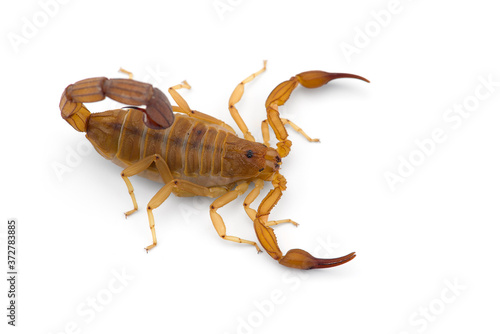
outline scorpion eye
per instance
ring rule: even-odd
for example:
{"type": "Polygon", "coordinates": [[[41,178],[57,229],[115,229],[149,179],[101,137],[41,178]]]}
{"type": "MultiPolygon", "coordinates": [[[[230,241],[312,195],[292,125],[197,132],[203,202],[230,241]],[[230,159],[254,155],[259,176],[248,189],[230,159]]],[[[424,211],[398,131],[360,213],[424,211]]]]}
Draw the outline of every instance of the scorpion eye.
{"type": "Polygon", "coordinates": [[[246,155],[248,158],[252,158],[253,154],[252,150],[248,150],[246,153],[246,155]]]}

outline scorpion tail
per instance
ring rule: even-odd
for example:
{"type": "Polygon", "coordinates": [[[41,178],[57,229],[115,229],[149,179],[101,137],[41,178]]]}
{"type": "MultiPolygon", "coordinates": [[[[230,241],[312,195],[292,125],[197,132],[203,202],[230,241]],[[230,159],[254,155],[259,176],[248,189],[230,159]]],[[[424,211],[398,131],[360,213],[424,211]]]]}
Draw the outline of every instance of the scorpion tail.
{"type": "Polygon", "coordinates": [[[96,102],[108,97],[118,102],[135,106],[145,105],[146,109],[137,108],[145,113],[145,123],[149,128],[156,129],[162,129],[170,127],[174,121],[174,116],[170,102],[164,93],[149,84],[129,79],[108,79],[104,77],[96,77],[82,80],[68,86],[63,93],[61,99],[60,104],[61,116],[78,131],[86,133],[90,112],[82,103],[96,102]]]}
{"type": "Polygon", "coordinates": [[[299,84],[307,88],[317,88],[322,86],[335,79],[344,78],[349,78],[358,79],[366,82],[370,81],[362,77],[357,75],[345,73],[332,73],[321,71],[307,71],[292,77],[288,80],[281,83],[271,92],[266,101],[265,105],[267,112],[267,119],[273,130],[279,142],[277,149],[281,157],[285,157],[289,153],[291,146],[291,141],[287,139],[288,135],[278,111],[278,107],[284,104],[289,98],[293,91],[299,84]]]}
{"type": "Polygon", "coordinates": [[[64,91],[61,97],[60,103],[61,117],[65,120],[76,130],[80,132],[86,132],[87,130],[88,121],[90,116],[90,111],[80,102],[75,100],[72,95],[73,93],[74,85],[69,85],[64,91]]]}

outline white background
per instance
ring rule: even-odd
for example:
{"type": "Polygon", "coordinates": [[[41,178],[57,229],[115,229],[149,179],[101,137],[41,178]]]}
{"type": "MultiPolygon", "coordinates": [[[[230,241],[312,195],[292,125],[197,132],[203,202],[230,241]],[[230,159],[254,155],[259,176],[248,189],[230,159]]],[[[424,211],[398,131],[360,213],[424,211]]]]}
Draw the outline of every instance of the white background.
{"type": "MultiPolygon", "coordinates": [[[[498,264],[500,136],[500,57],[498,12],[489,1],[363,1],[189,1],[67,1],[34,0],[1,4],[1,153],[1,252],[5,255],[7,218],[18,218],[19,249],[18,328],[6,326],[7,281],[0,283],[2,328],[21,333],[392,333],[436,333],[497,332],[500,294],[498,264]],[[209,199],[170,198],[155,212],[159,245],[147,255],[143,248],[152,242],[144,207],[161,185],[133,177],[140,210],[126,220],[123,215],[132,205],[120,174],[121,169],[85,147],[86,139],[61,119],[58,104],[63,88],[76,81],[94,76],[121,77],[119,66],[132,71],[136,79],[149,82],[163,90],[186,79],[193,89],[180,91],[192,108],[208,113],[234,126],[226,102],[237,83],[260,68],[265,58],[269,69],[249,85],[238,107],[253,134],[261,141],[260,121],[265,118],[264,100],[275,85],[306,69],[356,73],[371,80],[371,84],[345,78],[316,90],[297,89],[281,112],[322,143],[310,143],[292,132],[293,150],[284,161],[282,172],[288,180],[288,189],[270,217],[276,219],[291,218],[302,224],[297,228],[287,224],[275,228],[281,250],[300,247],[318,256],[337,257],[356,250],[358,256],[350,263],[333,269],[302,272],[285,268],[264,253],[257,255],[253,247],[224,241],[215,232],[208,214],[209,199]],[[404,175],[392,190],[386,178],[389,172],[398,175],[398,167],[404,175]],[[441,132],[440,143],[429,144],[434,132],[441,132]],[[402,160],[412,160],[419,166],[402,168],[402,160]],[[463,108],[468,117],[459,117],[452,108],[463,108]],[[415,143],[427,143],[427,156],[415,143]],[[357,53],[345,54],[349,44],[357,53]],[[491,80],[494,84],[487,87],[480,80],[491,80]]],[[[257,239],[239,200],[220,210],[230,234],[253,240],[257,239]]],[[[95,112],[118,106],[110,101],[88,106],[95,112]]]]}

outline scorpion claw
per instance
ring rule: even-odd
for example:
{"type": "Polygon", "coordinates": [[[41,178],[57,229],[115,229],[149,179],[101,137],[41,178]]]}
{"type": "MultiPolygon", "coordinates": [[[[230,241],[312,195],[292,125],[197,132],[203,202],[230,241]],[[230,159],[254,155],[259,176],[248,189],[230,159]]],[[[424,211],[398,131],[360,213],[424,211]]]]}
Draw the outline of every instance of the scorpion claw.
{"type": "MultiPolygon", "coordinates": [[[[357,75],[346,73],[333,73],[315,70],[300,73],[281,83],[270,93],[265,103],[267,114],[267,120],[274,132],[278,140],[277,149],[279,154],[282,158],[288,155],[292,145],[291,141],[287,139],[288,135],[284,121],[279,114],[278,107],[284,104],[289,98],[294,89],[299,85],[311,89],[320,87],[335,79],[344,78],[349,78],[361,80],[367,82],[371,82],[363,77],[357,75]]],[[[310,141],[320,141],[315,139],[310,139],[310,141]]],[[[288,120],[286,123],[292,124],[288,120]]],[[[303,134],[300,130],[295,129],[303,134]]]]}
{"type": "Polygon", "coordinates": [[[342,257],[337,258],[327,259],[316,258],[307,252],[303,250],[299,249],[293,249],[289,251],[284,257],[279,260],[279,263],[285,266],[298,269],[309,269],[328,268],[336,266],[341,265],[348,262],[353,259],[356,255],[354,252],[342,257]]]}
{"type": "Polygon", "coordinates": [[[369,83],[370,81],[363,77],[357,75],[346,73],[331,73],[323,71],[309,71],[307,72],[302,72],[296,76],[298,80],[301,85],[307,88],[317,88],[322,86],[332,80],[342,78],[349,78],[358,79],[369,83]]]}

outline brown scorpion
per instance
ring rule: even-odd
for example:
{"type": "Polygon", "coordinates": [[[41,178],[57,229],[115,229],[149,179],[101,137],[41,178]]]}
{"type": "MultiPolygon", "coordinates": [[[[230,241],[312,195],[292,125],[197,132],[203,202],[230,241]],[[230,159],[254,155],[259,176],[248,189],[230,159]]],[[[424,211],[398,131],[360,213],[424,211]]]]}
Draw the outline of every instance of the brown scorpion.
{"type": "Polygon", "coordinates": [[[86,133],[86,137],[103,157],[124,168],[121,174],[132,200],[134,208],[124,214],[129,216],[138,209],[133,186],[128,178],[137,174],[165,184],[148,203],[147,210],[153,243],[146,247],[147,252],[157,245],[153,210],[159,206],[173,193],[178,196],[204,196],[217,199],[210,205],[210,217],[217,232],[221,238],[235,242],[250,244],[261,252],[256,242],[225,234],[227,228],[217,210],[246,192],[251,182],[256,187],[244,198],[244,209],[253,222],[257,237],[262,246],[270,256],[284,266],[301,269],[327,268],[343,264],[355,258],[354,252],[340,258],[320,259],[301,249],[293,249],[283,256],[271,226],[287,222],[297,224],[289,219],[273,221],[268,220],[272,208],[277,204],[286,188],[286,180],[279,172],[282,159],[288,155],[292,144],[285,128],[287,124],[310,141],[316,141],[305,134],[295,123],[281,117],[277,108],[285,103],[292,92],[299,84],[307,88],[317,88],[337,78],[354,78],[369,82],[364,78],[353,74],[310,71],[301,73],[278,85],[270,94],[265,103],[268,118],[262,122],[263,144],[255,141],[235,106],[243,94],[245,85],[266,69],[266,61],[263,68],[238,84],[229,99],[229,109],[232,117],[244,135],[244,139],[238,137],[231,127],[218,119],[192,109],[176,90],[191,87],[185,82],[168,89],[177,106],[172,106],[164,93],[149,84],[130,79],[110,79],[99,77],[82,80],[68,86],[63,92],[60,103],[61,116],[78,131],[86,133]],[[130,106],[120,109],[91,114],[83,103],[100,101],[107,97],[130,106]],[[263,188],[265,181],[271,181],[273,187],[256,210],[249,208],[263,188]],[[276,149],[269,146],[269,124],[278,140],[276,149]]]}

